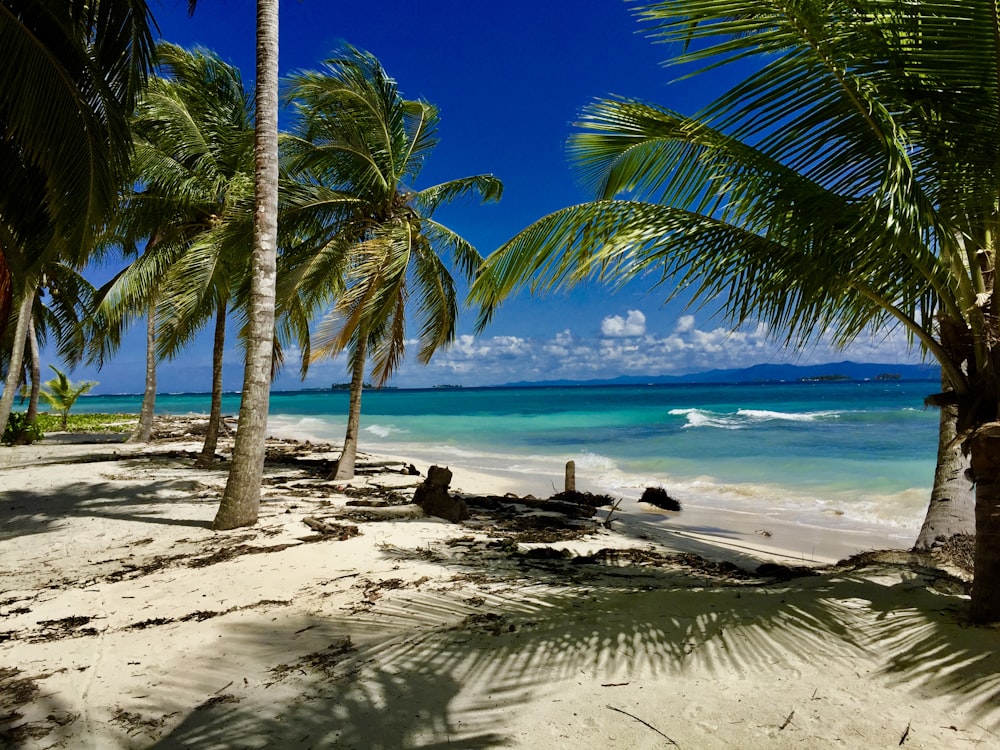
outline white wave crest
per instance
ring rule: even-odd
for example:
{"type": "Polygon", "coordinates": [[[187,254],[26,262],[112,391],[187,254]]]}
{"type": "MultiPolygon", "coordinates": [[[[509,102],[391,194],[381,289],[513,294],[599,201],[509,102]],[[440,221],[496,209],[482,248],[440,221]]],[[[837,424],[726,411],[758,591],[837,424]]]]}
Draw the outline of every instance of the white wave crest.
{"type": "Polygon", "coordinates": [[[744,429],[754,425],[773,421],[812,422],[817,420],[838,418],[842,412],[832,411],[798,412],[782,412],[767,410],[739,409],[735,412],[723,413],[694,408],[669,410],[670,415],[687,417],[684,428],[707,427],[734,430],[744,429]]]}
{"type": "Polygon", "coordinates": [[[829,418],[836,418],[840,416],[840,412],[835,411],[795,412],[790,413],[765,410],[761,410],[739,409],[736,415],[745,417],[750,420],[757,422],[782,420],[780,421],[794,421],[809,422],[829,418]]]}
{"type": "Polygon", "coordinates": [[[406,433],[408,431],[391,425],[372,424],[364,428],[366,432],[369,432],[381,438],[388,438],[390,435],[406,433]]]}

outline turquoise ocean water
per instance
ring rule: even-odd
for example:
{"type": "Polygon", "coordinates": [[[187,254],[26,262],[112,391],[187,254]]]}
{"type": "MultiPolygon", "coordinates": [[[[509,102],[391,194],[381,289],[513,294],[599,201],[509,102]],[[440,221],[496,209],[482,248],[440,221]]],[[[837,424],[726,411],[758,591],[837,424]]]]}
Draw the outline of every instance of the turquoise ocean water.
{"type": "MultiPolygon", "coordinates": [[[[684,502],[758,513],[789,514],[820,524],[824,515],[910,527],[919,525],[932,481],[937,438],[937,412],[923,407],[923,397],[938,390],[935,382],[883,381],[721,385],[683,385],[486,388],[366,391],[362,411],[361,451],[506,474],[515,478],[520,491],[550,494],[561,488],[564,461],[576,461],[579,488],[637,498],[645,486],[661,485],[684,502]]],[[[272,394],[269,423],[275,435],[339,443],[345,430],[348,393],[344,391],[297,391],[272,394]]],[[[158,396],[157,412],[175,414],[208,413],[207,394],[172,394],[158,396]]],[[[77,402],[79,411],[139,411],[140,396],[89,396],[77,402]]],[[[238,413],[239,395],[229,394],[223,403],[226,414],[238,413]]]]}

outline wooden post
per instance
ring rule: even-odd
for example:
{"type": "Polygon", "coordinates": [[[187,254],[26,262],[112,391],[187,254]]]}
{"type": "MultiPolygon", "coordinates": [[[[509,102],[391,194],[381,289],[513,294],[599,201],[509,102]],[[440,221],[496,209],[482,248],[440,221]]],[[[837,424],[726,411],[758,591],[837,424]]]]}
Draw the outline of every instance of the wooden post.
{"type": "Polygon", "coordinates": [[[575,471],[575,462],[571,460],[566,463],[565,470],[565,492],[576,492],[575,471]]]}

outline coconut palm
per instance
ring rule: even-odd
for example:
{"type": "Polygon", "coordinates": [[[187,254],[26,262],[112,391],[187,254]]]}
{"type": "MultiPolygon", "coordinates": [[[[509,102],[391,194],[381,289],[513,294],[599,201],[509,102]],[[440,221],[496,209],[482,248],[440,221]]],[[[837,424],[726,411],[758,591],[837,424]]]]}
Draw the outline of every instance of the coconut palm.
{"type": "Polygon", "coordinates": [[[238,71],[207,50],[188,51],[165,42],[157,47],[158,76],[152,78],[134,116],[136,188],[127,194],[116,228],[121,246],[133,249],[127,254],[135,256],[135,237],[147,237],[145,251],[105,288],[100,311],[111,327],[92,352],[101,363],[119,344],[123,327],[137,315],[147,315],[147,363],[146,394],[134,440],[147,441],[151,431],[155,390],[155,363],[158,358],[175,356],[206,322],[216,321],[212,405],[207,436],[199,464],[212,462],[221,418],[221,369],[227,311],[234,285],[247,273],[247,260],[252,234],[249,205],[252,190],[253,128],[249,97],[238,71]]]}
{"type": "Polygon", "coordinates": [[[0,5],[0,43],[6,62],[0,82],[0,171],[5,175],[0,197],[0,244],[9,276],[2,288],[6,298],[1,308],[17,311],[8,376],[0,403],[0,425],[6,422],[16,391],[31,308],[40,277],[39,264],[47,260],[82,266],[96,233],[114,204],[121,179],[127,172],[130,149],[128,118],[152,60],[151,18],[144,0],[1,0],[0,5]]]}
{"type": "Polygon", "coordinates": [[[1000,620],[1000,394],[994,349],[1000,338],[1000,296],[994,293],[1000,140],[1000,90],[996,73],[1000,19],[995,4],[970,0],[945,5],[871,0],[846,4],[816,0],[794,4],[669,0],[640,10],[657,39],[687,45],[674,62],[750,66],[748,76],[693,118],[626,98],[597,102],[585,112],[582,132],[573,138],[571,155],[603,200],[555,213],[532,226],[493,256],[475,294],[486,306],[483,321],[505,293],[529,279],[542,286],[571,282],[590,273],[621,280],[650,272],[659,283],[674,282],[697,302],[717,301],[736,323],[760,317],[798,342],[825,333],[844,344],[863,331],[899,324],[937,361],[951,390],[932,400],[957,407],[959,433],[969,454],[976,485],[976,557],[971,616],[974,621],[1000,620]]]}
{"type": "MultiPolygon", "coordinates": [[[[39,286],[29,297],[32,301],[32,308],[27,317],[26,340],[24,347],[29,354],[21,369],[8,371],[13,388],[18,383],[30,383],[28,407],[23,424],[29,428],[35,421],[41,384],[39,345],[44,346],[51,339],[55,339],[56,351],[62,361],[72,366],[82,360],[91,326],[87,322],[95,294],[94,288],[77,270],[65,264],[52,262],[44,264],[39,286]]],[[[8,340],[3,347],[4,352],[12,351],[14,347],[8,340]]],[[[9,327],[8,334],[14,335],[9,327]]]]}
{"type": "Polygon", "coordinates": [[[67,430],[68,414],[78,398],[88,392],[98,384],[94,381],[83,381],[79,383],[73,383],[64,372],[54,366],[50,365],[51,369],[56,373],[55,377],[45,382],[41,391],[41,395],[51,407],[60,413],[62,429],[67,430]]]}
{"type": "Polygon", "coordinates": [[[272,367],[274,337],[278,199],[278,117],[279,103],[278,80],[278,0],[257,0],[254,236],[247,313],[246,359],[238,427],[231,468],[223,498],[213,524],[213,529],[220,530],[252,525],[258,518],[272,367]]]}
{"type": "Polygon", "coordinates": [[[289,198],[287,220],[300,240],[282,256],[284,281],[306,311],[316,312],[335,295],[340,297],[319,327],[314,341],[299,341],[309,352],[303,364],[348,350],[352,377],[347,431],[335,478],[351,478],[354,472],[364,374],[368,360],[372,359],[376,385],[384,384],[403,358],[407,312],[419,319],[419,362],[427,363],[438,348],[454,340],[458,306],[455,287],[446,256],[469,278],[482,260],[472,245],[432,217],[438,207],[456,198],[477,195],[485,201],[500,199],[503,184],[491,175],[471,176],[418,190],[413,184],[437,142],[438,110],[426,102],[404,100],[374,55],[346,46],[342,54],[326,61],[322,71],[300,73],[291,78],[288,95],[294,102],[300,119],[285,148],[289,173],[302,179],[305,188],[289,198]],[[417,301],[416,310],[408,309],[407,301],[412,294],[417,301]]]}

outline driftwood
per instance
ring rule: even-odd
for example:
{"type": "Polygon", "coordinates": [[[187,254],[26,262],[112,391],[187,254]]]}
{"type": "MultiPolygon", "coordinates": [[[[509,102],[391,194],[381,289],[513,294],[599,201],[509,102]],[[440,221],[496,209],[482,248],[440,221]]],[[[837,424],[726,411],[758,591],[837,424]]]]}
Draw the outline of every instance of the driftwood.
{"type": "Polygon", "coordinates": [[[424,510],[412,503],[398,505],[352,505],[347,509],[349,514],[353,517],[375,520],[382,519],[388,520],[393,519],[421,518],[425,516],[424,510]]]}
{"type": "Polygon", "coordinates": [[[546,500],[541,500],[532,496],[519,497],[515,495],[497,496],[465,496],[468,506],[490,510],[498,510],[508,507],[512,512],[516,509],[511,506],[520,506],[535,510],[558,513],[574,519],[589,518],[594,516],[597,508],[603,505],[613,505],[615,500],[609,496],[575,492],[565,492],[557,494],[546,500]]]}
{"type": "Polygon", "coordinates": [[[360,533],[357,526],[344,524],[332,523],[313,517],[304,517],[303,522],[312,529],[320,534],[335,536],[342,540],[356,536],[360,533]]]}

